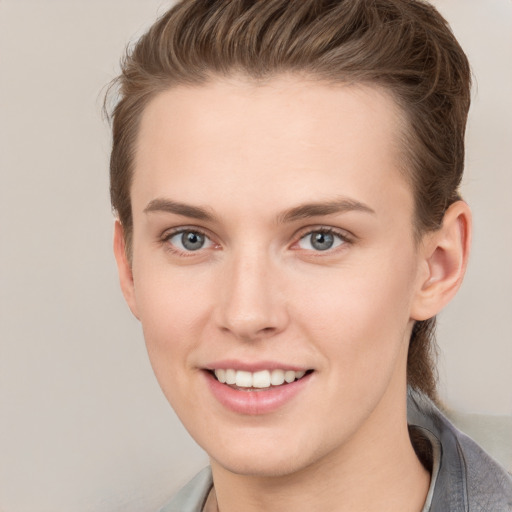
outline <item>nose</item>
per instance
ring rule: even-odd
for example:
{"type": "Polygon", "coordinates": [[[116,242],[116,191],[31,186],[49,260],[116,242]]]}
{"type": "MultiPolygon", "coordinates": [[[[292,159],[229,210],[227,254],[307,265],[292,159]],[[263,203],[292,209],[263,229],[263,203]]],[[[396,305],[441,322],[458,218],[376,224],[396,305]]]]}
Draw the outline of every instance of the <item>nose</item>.
{"type": "Polygon", "coordinates": [[[216,311],[217,323],[220,329],[239,339],[250,341],[271,337],[283,331],[288,323],[288,315],[284,291],[280,285],[282,273],[276,264],[271,262],[268,256],[253,254],[235,256],[225,268],[219,284],[219,298],[216,311]]]}

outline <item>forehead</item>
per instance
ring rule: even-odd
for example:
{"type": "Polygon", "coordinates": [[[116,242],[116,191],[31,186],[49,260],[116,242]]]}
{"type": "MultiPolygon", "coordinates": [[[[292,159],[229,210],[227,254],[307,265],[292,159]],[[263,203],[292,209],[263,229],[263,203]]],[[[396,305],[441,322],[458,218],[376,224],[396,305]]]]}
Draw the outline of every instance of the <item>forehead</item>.
{"type": "Polygon", "coordinates": [[[213,189],[219,192],[221,184],[224,198],[246,193],[249,199],[253,190],[278,189],[283,200],[290,196],[290,201],[315,199],[333,187],[338,187],[334,193],[352,196],[378,193],[386,189],[391,179],[404,181],[399,170],[401,164],[400,135],[403,115],[389,93],[379,88],[359,85],[328,85],[284,76],[264,83],[256,83],[242,79],[219,80],[200,86],[180,86],[160,93],[147,106],[142,116],[136,151],[133,190],[148,200],[167,194],[173,197],[178,190],[182,199],[210,203],[213,189]]]}

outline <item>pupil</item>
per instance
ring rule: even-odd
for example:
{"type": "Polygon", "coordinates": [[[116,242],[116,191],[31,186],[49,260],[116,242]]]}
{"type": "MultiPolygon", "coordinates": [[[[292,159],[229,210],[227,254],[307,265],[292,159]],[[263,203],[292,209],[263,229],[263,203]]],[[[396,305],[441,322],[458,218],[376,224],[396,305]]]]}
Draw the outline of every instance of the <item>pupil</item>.
{"type": "Polygon", "coordinates": [[[332,247],[334,240],[333,235],[329,233],[318,232],[312,236],[312,246],[316,249],[321,251],[326,250],[332,247]]]}
{"type": "Polygon", "coordinates": [[[200,249],[204,244],[204,236],[198,233],[194,232],[185,232],[182,236],[182,243],[185,248],[192,251],[200,249]]]}

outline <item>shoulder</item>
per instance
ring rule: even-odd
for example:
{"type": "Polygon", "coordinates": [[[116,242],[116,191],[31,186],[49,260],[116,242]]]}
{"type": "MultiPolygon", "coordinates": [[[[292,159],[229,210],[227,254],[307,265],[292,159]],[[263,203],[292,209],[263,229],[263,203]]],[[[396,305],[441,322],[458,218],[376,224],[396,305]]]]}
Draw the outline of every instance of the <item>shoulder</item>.
{"type": "Polygon", "coordinates": [[[433,403],[429,398],[410,389],[408,399],[408,418],[409,424],[418,426],[428,431],[439,441],[441,448],[441,457],[438,475],[433,495],[431,512],[496,511],[512,511],[512,478],[503,467],[496,462],[479,446],[471,439],[456,428],[433,403]]]}
{"type": "Polygon", "coordinates": [[[468,503],[476,510],[495,510],[512,511],[512,477],[478,445],[471,439],[463,433],[458,432],[457,437],[460,456],[466,469],[467,489],[468,503]]]}
{"type": "Polygon", "coordinates": [[[174,496],[172,500],[157,512],[201,512],[209,492],[213,484],[211,470],[208,466],[200,472],[174,496]]]}

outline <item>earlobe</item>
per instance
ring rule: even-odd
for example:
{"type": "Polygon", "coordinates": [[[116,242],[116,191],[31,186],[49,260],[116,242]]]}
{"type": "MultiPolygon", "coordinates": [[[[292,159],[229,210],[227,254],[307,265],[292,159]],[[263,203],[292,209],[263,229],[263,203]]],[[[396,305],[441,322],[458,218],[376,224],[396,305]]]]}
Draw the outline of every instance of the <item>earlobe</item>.
{"type": "Polygon", "coordinates": [[[114,228],[114,238],[113,245],[114,253],[117,265],[121,289],[125,299],[132,312],[136,318],[139,318],[136,304],[134,283],[131,263],[128,260],[126,252],[124,230],[119,220],[116,220],[114,228]]]}
{"type": "Polygon", "coordinates": [[[467,267],[471,238],[471,213],[467,204],[462,201],[457,201],[448,208],[444,216],[442,226],[439,230],[426,235],[422,248],[423,269],[411,314],[413,320],[425,320],[434,316],[452,299],[460,287],[467,267]]]}

